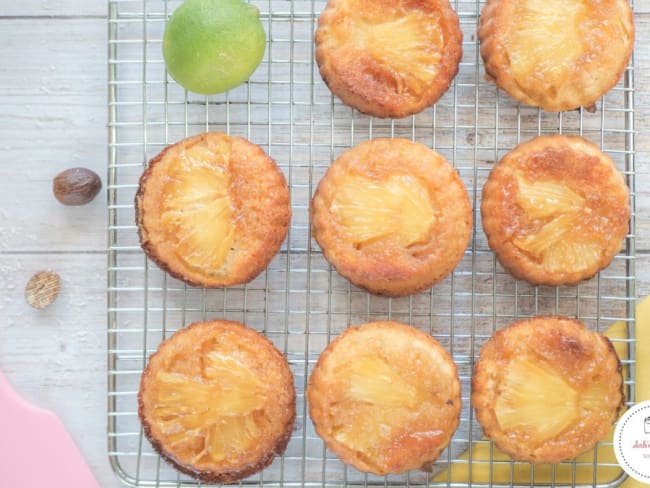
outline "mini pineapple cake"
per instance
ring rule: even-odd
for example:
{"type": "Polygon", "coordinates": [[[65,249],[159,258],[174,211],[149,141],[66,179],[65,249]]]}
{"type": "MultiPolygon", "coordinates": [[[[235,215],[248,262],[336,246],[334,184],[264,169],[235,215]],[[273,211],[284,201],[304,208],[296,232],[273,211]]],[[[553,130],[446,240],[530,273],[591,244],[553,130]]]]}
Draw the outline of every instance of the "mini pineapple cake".
{"type": "Polygon", "coordinates": [[[593,144],[578,136],[551,135],[539,137],[519,145],[503,157],[492,170],[484,187],[481,209],[483,227],[490,246],[503,266],[514,276],[534,284],[551,286],[572,285],[591,277],[609,264],[619,249],[628,231],[630,214],[629,192],[622,175],[615,167],[613,161],[593,144]]]}
{"type": "Polygon", "coordinates": [[[346,151],[332,164],[318,186],[311,203],[312,233],[329,262],[344,276],[353,283],[373,293],[391,296],[409,295],[428,288],[446,277],[460,261],[468,244],[472,227],[472,212],[467,192],[457,172],[444,158],[424,145],[403,139],[373,139],[346,151]]]}
{"type": "Polygon", "coordinates": [[[590,331],[579,321],[563,317],[542,316],[519,321],[496,332],[482,348],[472,376],[472,404],[485,435],[500,449],[516,460],[540,464],[569,460],[590,449],[607,434],[624,402],[620,361],[611,343],[603,335],[590,331]]]}
{"type": "Polygon", "coordinates": [[[435,103],[449,87],[457,72],[462,53],[462,34],[457,16],[447,0],[329,0],[320,17],[315,37],[316,48],[315,55],[323,79],[333,93],[345,103],[369,115],[398,118],[414,114],[435,103]]]}
{"type": "Polygon", "coordinates": [[[382,321],[349,328],[328,345],[320,357],[310,377],[306,393],[310,415],[319,436],[323,438],[327,447],[343,461],[361,471],[380,475],[401,473],[413,469],[427,469],[449,443],[458,425],[461,407],[461,388],[456,366],[447,352],[433,337],[415,328],[395,322],[382,321]]]}
{"type": "Polygon", "coordinates": [[[171,275],[190,284],[207,287],[222,287],[249,282],[264,270],[278,251],[288,231],[291,213],[288,187],[283,174],[274,161],[258,146],[240,137],[231,137],[221,133],[205,133],[181,141],[168,147],[150,161],[147,169],[142,175],[136,197],[136,216],[141,246],[148,256],[171,275]]]}
{"type": "Polygon", "coordinates": [[[293,378],[286,360],[270,341],[255,331],[237,322],[216,320],[207,322],[198,322],[180,330],[161,344],[156,353],[152,355],[142,376],[138,397],[139,406],[138,413],[146,436],[160,456],[180,471],[207,483],[232,483],[259,471],[269,465],[275,456],[284,452],[293,428],[296,411],[293,378]]]}
{"type": "Polygon", "coordinates": [[[602,95],[615,86],[622,75],[632,53],[634,41],[634,22],[632,12],[627,0],[487,0],[481,14],[478,29],[482,57],[488,77],[515,99],[527,105],[538,106],[548,111],[563,111],[592,106],[602,95]]]}

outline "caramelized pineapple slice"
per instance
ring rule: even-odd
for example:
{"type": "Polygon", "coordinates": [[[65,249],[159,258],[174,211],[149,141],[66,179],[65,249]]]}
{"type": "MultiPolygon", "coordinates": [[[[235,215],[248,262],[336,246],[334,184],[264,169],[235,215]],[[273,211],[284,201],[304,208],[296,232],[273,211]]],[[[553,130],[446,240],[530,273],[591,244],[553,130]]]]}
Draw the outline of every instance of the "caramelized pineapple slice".
{"type": "Polygon", "coordinates": [[[331,212],[338,217],[339,221],[354,244],[359,247],[380,239],[389,238],[397,240],[399,245],[406,247],[428,240],[435,218],[428,190],[415,178],[408,175],[395,175],[384,181],[377,181],[359,176],[351,176],[338,188],[330,208],[331,212]]]}
{"type": "Polygon", "coordinates": [[[530,436],[531,440],[538,444],[553,438],[576,422],[580,414],[578,393],[555,371],[548,365],[540,365],[525,359],[515,359],[510,364],[507,372],[499,388],[499,393],[495,405],[495,415],[502,430],[523,432],[530,436]]]}
{"type": "Polygon", "coordinates": [[[554,181],[528,182],[525,178],[517,177],[519,188],[516,197],[517,204],[521,207],[529,218],[547,220],[537,233],[516,238],[513,244],[540,260],[545,270],[549,272],[559,272],[566,270],[577,272],[591,268],[601,259],[601,247],[596,243],[585,241],[581,231],[576,231],[581,220],[581,213],[586,207],[586,199],[565,185],[554,181]]]}
{"type": "Polygon", "coordinates": [[[560,240],[544,251],[542,263],[545,269],[550,272],[557,272],[569,269],[575,272],[582,271],[593,267],[601,260],[602,248],[598,244],[592,243],[568,242],[564,240],[560,240]]]}
{"type": "Polygon", "coordinates": [[[260,429],[251,416],[239,417],[225,417],[217,424],[212,424],[207,430],[203,449],[194,457],[192,462],[197,463],[207,456],[214,462],[218,462],[233,454],[243,452],[253,447],[254,439],[258,439],[260,435],[260,429]]]}
{"type": "Polygon", "coordinates": [[[175,244],[178,257],[191,267],[215,269],[223,265],[234,240],[233,207],[228,191],[229,180],[225,170],[214,162],[215,153],[198,145],[187,150],[181,163],[170,172],[170,180],[165,189],[167,197],[163,203],[161,219],[164,227],[168,229],[168,234],[175,244]]]}
{"type": "Polygon", "coordinates": [[[367,452],[392,437],[391,426],[400,426],[403,422],[398,421],[408,419],[422,404],[434,402],[435,398],[418,387],[405,381],[401,374],[379,357],[368,356],[359,358],[341,368],[339,374],[347,376],[348,398],[338,406],[346,414],[340,416],[342,423],[333,429],[336,440],[355,450],[367,452]],[[364,411],[362,416],[353,416],[356,409],[364,411]],[[349,421],[350,414],[354,417],[354,421],[349,421]],[[348,421],[343,420],[347,417],[348,421]]]}
{"type": "MultiPolygon", "coordinates": [[[[605,411],[607,406],[611,405],[613,399],[609,396],[613,393],[610,384],[603,378],[594,378],[593,383],[585,390],[581,393],[580,400],[580,407],[587,413],[599,413],[605,411]]],[[[618,398],[620,395],[620,391],[618,390],[614,393],[618,398]]]]}
{"type": "Polygon", "coordinates": [[[572,190],[566,185],[553,181],[539,181],[532,183],[528,182],[524,177],[517,176],[518,187],[518,191],[516,195],[516,202],[523,209],[527,216],[533,219],[543,219],[565,213],[572,213],[580,211],[583,207],[585,202],[584,198],[572,190]]]}
{"type": "MultiPolygon", "coordinates": [[[[348,421],[335,424],[332,428],[332,435],[336,441],[350,449],[363,453],[369,453],[379,445],[385,444],[391,435],[391,422],[395,422],[399,417],[395,415],[395,409],[390,408],[384,409],[374,407],[364,409],[363,415],[356,419],[348,419],[348,421]]],[[[370,457],[367,462],[371,463],[370,457]]]]}
{"type": "Polygon", "coordinates": [[[349,375],[349,398],[354,401],[366,403],[382,407],[402,407],[411,408],[426,400],[424,393],[415,386],[404,381],[398,372],[382,359],[375,357],[363,357],[355,361],[346,368],[344,374],[349,375]]]}
{"type": "Polygon", "coordinates": [[[206,356],[202,375],[190,377],[179,373],[158,372],[157,381],[159,390],[154,413],[161,419],[162,432],[169,436],[173,446],[182,446],[197,453],[193,462],[199,462],[205,458],[215,461],[220,461],[238,452],[242,452],[251,447],[253,440],[258,437],[260,420],[257,414],[267,400],[267,393],[264,385],[248,368],[233,358],[223,356],[216,352],[212,352],[206,356]]]}
{"type": "Polygon", "coordinates": [[[420,10],[406,11],[399,7],[379,9],[375,4],[366,8],[360,7],[354,2],[349,2],[346,13],[347,22],[341,22],[332,26],[334,39],[338,42],[345,40],[342,49],[353,50],[369,54],[375,62],[378,70],[371,74],[378,78],[385,78],[391,81],[396,93],[401,94],[408,91],[417,97],[425,90],[438,73],[438,64],[441,60],[444,41],[437,14],[420,10]],[[361,18],[360,13],[371,14],[374,10],[375,15],[365,15],[361,18]]]}
{"type": "Polygon", "coordinates": [[[513,24],[506,40],[510,61],[510,68],[517,82],[525,88],[541,83],[556,89],[569,79],[574,65],[582,53],[582,43],[580,23],[588,15],[588,8],[583,0],[524,0],[516,3],[515,17],[518,21],[513,24]]]}
{"type": "Polygon", "coordinates": [[[574,213],[569,213],[558,216],[545,225],[536,233],[522,238],[518,238],[514,240],[514,244],[521,249],[531,254],[536,258],[543,258],[548,251],[556,245],[560,243],[565,236],[572,231],[576,223],[576,217],[574,213]]]}
{"type": "Polygon", "coordinates": [[[410,13],[397,18],[387,20],[375,25],[365,24],[361,33],[364,39],[364,44],[385,74],[391,77],[396,87],[395,91],[400,94],[406,91],[415,94],[420,94],[425,90],[426,86],[436,75],[438,71],[437,66],[441,58],[443,41],[440,29],[434,24],[418,13],[410,13]]]}

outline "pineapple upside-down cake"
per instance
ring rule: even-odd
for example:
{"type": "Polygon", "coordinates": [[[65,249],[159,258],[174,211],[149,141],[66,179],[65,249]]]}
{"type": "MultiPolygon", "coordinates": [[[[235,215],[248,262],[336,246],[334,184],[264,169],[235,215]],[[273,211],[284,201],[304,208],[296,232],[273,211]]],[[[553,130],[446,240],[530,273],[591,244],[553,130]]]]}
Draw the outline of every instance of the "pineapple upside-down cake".
{"type": "Polygon", "coordinates": [[[395,322],[383,321],[369,323],[349,328],[328,345],[321,355],[310,377],[306,393],[310,415],[317,433],[324,439],[326,445],[344,462],[362,471],[381,475],[404,472],[411,469],[428,469],[448,444],[458,425],[461,410],[460,383],[456,366],[447,352],[432,336],[413,327],[395,322]]]}
{"type": "Polygon", "coordinates": [[[287,234],[291,213],[288,187],[283,174],[274,161],[258,146],[240,137],[233,137],[220,133],[204,133],[181,141],[168,147],[150,161],[148,167],[141,177],[136,198],[136,218],[142,247],[149,257],[170,274],[190,284],[208,287],[224,287],[248,282],[264,270],[278,251],[287,234]]]}
{"type": "Polygon", "coordinates": [[[481,209],[482,223],[490,246],[503,266],[513,275],[534,284],[551,286],[572,285],[590,277],[611,263],[628,231],[630,214],[629,192],[622,175],[616,168],[611,158],[585,139],[577,136],[552,135],[539,137],[521,144],[505,155],[491,171],[483,189],[481,209]]]}
{"type": "Polygon", "coordinates": [[[146,436],[162,457],[179,470],[208,483],[232,483],[263,469],[285,450],[293,428],[296,411],[293,378],[286,359],[265,336],[239,323],[221,320],[198,322],[180,330],[160,345],[156,353],[152,355],[142,377],[138,396],[139,406],[138,413],[146,436]]]}
{"type": "Polygon", "coordinates": [[[621,78],[633,50],[634,38],[634,19],[628,0],[488,0],[481,13],[478,29],[478,36],[481,43],[480,50],[488,77],[515,99],[527,105],[538,106],[548,111],[564,111],[584,107],[589,108],[621,78]]]}
{"type": "Polygon", "coordinates": [[[468,244],[472,227],[472,212],[467,192],[459,175],[442,156],[423,145],[404,139],[375,139],[364,142],[342,153],[330,167],[320,182],[311,203],[312,233],[326,257],[340,273],[354,284],[376,294],[395,296],[409,295],[428,288],[446,277],[460,261],[468,244]]]}
{"type": "Polygon", "coordinates": [[[516,460],[534,463],[554,463],[572,459],[591,448],[607,435],[623,404],[621,364],[613,346],[605,336],[589,330],[582,322],[564,317],[543,316],[522,320],[496,332],[482,348],[472,376],[472,404],[485,434],[500,449],[516,460]]]}
{"type": "Polygon", "coordinates": [[[449,87],[457,72],[462,55],[462,34],[457,16],[447,0],[329,0],[320,17],[315,37],[315,56],[322,78],[334,94],[347,104],[369,115],[398,118],[417,113],[436,102],[449,87]]]}

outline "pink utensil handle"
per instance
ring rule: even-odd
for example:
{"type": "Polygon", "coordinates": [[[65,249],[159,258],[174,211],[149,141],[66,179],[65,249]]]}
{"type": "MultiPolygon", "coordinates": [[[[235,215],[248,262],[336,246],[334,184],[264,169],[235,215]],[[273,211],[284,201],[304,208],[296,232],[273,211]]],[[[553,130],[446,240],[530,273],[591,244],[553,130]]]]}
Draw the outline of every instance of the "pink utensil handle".
{"type": "Polygon", "coordinates": [[[27,402],[15,392],[0,370],[0,473],[2,473],[2,486],[19,486],[23,488],[40,488],[46,486],[50,488],[99,488],[97,481],[62,423],[55,414],[32,405],[27,402]]]}

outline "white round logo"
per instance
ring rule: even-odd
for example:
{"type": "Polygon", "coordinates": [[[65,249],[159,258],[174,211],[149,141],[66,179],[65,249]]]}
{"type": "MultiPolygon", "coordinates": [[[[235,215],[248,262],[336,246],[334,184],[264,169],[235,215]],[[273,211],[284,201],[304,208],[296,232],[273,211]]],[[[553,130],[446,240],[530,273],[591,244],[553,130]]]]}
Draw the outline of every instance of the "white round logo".
{"type": "Polygon", "coordinates": [[[614,449],[617,460],[626,473],[636,480],[645,483],[650,483],[650,400],[635,405],[627,411],[617,423],[614,435],[614,449]]]}

